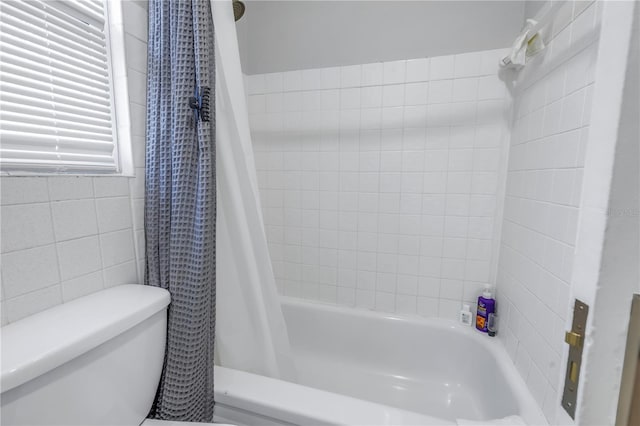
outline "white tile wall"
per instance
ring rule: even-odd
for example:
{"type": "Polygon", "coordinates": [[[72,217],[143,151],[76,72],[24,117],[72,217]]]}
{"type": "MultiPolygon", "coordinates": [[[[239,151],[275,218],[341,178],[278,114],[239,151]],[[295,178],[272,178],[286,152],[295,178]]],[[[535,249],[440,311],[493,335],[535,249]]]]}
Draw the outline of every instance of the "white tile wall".
{"type": "Polygon", "coordinates": [[[588,134],[599,22],[599,6],[596,2],[567,2],[554,21],[552,39],[545,53],[528,65],[518,78],[514,101],[515,111],[509,159],[500,257],[497,277],[498,301],[503,322],[500,334],[516,366],[549,420],[553,423],[558,403],[562,346],[565,320],[570,313],[569,288],[571,279],[586,142],[588,134]]]}
{"type": "Polygon", "coordinates": [[[47,308],[99,290],[105,287],[129,282],[140,282],[143,276],[144,255],[143,214],[144,180],[144,151],[146,87],[146,10],[135,2],[123,2],[125,22],[128,83],[131,107],[134,161],[136,166],[136,178],[116,177],[75,177],[63,176],[41,177],[0,177],[1,250],[2,280],[0,299],[3,325],[47,308]]]}
{"type": "Polygon", "coordinates": [[[508,93],[497,75],[497,62],[505,50],[442,57],[248,76],[250,117],[266,230],[278,285],[282,294],[383,311],[455,318],[463,300],[473,303],[484,285],[490,282],[494,248],[494,231],[502,154],[508,139],[506,112],[508,93]]]}

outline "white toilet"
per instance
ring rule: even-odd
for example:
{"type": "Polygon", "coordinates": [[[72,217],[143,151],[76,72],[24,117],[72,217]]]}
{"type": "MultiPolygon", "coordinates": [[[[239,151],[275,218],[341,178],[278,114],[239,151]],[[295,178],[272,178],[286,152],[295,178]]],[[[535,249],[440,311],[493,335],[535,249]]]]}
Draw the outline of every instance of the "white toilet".
{"type": "Polygon", "coordinates": [[[171,426],[181,423],[145,421],[155,395],[162,368],[166,338],[166,310],[170,300],[169,293],[163,289],[139,285],[122,285],[71,301],[6,326],[2,328],[2,358],[0,382],[1,394],[1,424],[5,426],[20,425],[108,425],[137,426],[141,424],[171,426]]]}

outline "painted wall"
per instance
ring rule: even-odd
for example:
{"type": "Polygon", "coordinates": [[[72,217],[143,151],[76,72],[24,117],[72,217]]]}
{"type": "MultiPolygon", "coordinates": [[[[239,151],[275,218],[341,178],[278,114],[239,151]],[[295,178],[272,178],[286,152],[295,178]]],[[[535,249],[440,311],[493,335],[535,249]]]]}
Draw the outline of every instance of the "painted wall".
{"type": "Polygon", "coordinates": [[[508,47],[521,27],[524,15],[524,1],[260,1],[246,1],[246,15],[238,22],[244,74],[254,74],[398,60],[410,58],[429,57],[508,47]]]}
{"type": "Polygon", "coordinates": [[[616,419],[616,414],[632,297],[640,281],[640,155],[638,142],[640,138],[640,80],[639,69],[640,11],[637,2],[613,2],[604,4],[601,36],[590,135],[586,159],[580,221],[572,287],[573,296],[585,301],[590,307],[579,395],[576,424],[627,424],[626,418],[616,419]]]}
{"type": "Polygon", "coordinates": [[[128,85],[130,100],[134,160],[136,167],[136,177],[0,177],[1,224],[2,234],[1,256],[2,270],[1,301],[2,325],[53,306],[113,285],[140,282],[143,276],[144,254],[143,218],[146,69],[147,11],[138,2],[123,2],[128,85]]]}
{"type": "Polygon", "coordinates": [[[498,59],[506,53],[503,49],[442,57],[256,75],[248,77],[250,117],[266,229],[278,286],[282,294],[382,311],[456,318],[464,300],[473,305],[483,287],[492,280],[491,271],[496,249],[494,245],[501,175],[501,163],[508,140],[508,97],[505,85],[498,77],[498,59]]]}
{"type": "Polygon", "coordinates": [[[561,409],[559,404],[561,380],[564,376],[563,359],[565,323],[572,313],[570,298],[583,172],[591,119],[591,110],[601,14],[600,4],[591,2],[567,2],[556,15],[551,28],[547,50],[536,58],[518,75],[514,97],[514,119],[508,168],[502,237],[497,280],[499,309],[504,320],[500,335],[519,372],[550,421],[554,422],[561,409]]]}
{"type": "Polygon", "coordinates": [[[530,18],[534,19],[538,13],[546,3],[546,0],[526,0],[524,6],[524,18],[526,19],[530,18]]]}

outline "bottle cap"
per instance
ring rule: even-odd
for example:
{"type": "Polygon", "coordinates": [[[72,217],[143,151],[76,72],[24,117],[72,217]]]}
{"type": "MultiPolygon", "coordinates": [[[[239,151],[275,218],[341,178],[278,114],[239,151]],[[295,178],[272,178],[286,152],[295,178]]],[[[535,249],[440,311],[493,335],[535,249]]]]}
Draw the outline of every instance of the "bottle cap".
{"type": "Polygon", "coordinates": [[[485,298],[492,298],[492,294],[491,289],[490,287],[485,287],[484,292],[483,290],[482,296],[485,298]]]}
{"type": "Polygon", "coordinates": [[[468,304],[463,304],[463,311],[467,312],[468,310],[470,313],[470,305],[468,304]]]}

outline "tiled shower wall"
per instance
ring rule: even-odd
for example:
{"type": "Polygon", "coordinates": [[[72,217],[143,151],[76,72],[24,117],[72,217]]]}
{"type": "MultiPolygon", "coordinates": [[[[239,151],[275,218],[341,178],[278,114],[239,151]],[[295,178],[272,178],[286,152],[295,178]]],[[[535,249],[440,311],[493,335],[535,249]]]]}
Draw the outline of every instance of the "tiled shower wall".
{"type": "Polygon", "coordinates": [[[137,2],[125,1],[123,7],[128,86],[129,90],[133,148],[136,177],[0,177],[1,222],[2,236],[1,252],[2,274],[1,297],[3,325],[53,306],[113,285],[139,282],[143,276],[144,250],[143,220],[146,71],[147,10],[137,2]]]}
{"type": "Polygon", "coordinates": [[[451,56],[248,76],[250,120],[266,230],[279,291],[285,295],[390,312],[456,318],[463,300],[473,303],[484,285],[492,281],[491,273],[496,250],[494,237],[500,187],[502,162],[508,139],[508,91],[498,76],[498,61],[505,53],[504,49],[451,56]]]}
{"type": "Polygon", "coordinates": [[[557,15],[551,29],[553,37],[546,51],[529,64],[519,75],[514,99],[515,112],[508,168],[504,216],[497,282],[499,308],[504,319],[500,334],[517,368],[550,421],[554,421],[559,401],[560,370],[565,321],[571,313],[569,298],[586,144],[588,138],[599,29],[600,4],[586,1],[567,2],[557,15]]]}

